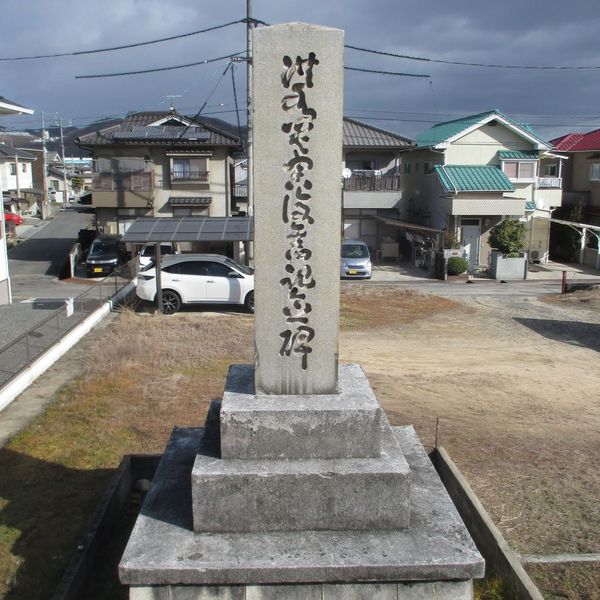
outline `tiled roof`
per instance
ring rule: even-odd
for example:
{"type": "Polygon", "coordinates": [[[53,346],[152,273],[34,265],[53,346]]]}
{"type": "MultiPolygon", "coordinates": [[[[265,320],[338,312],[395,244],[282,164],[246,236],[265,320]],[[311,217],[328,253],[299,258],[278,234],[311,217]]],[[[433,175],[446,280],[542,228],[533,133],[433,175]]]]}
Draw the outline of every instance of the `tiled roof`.
{"type": "Polygon", "coordinates": [[[492,115],[498,116],[537,139],[540,143],[547,144],[535,134],[529,125],[516,122],[497,110],[492,110],[485,112],[468,116],[458,119],[437,124],[417,136],[415,140],[417,147],[428,147],[437,145],[476,125],[492,115]]]}
{"type": "Polygon", "coordinates": [[[526,210],[529,211],[534,211],[536,208],[535,202],[533,201],[526,201],[525,206],[526,210]]]}
{"type": "Polygon", "coordinates": [[[109,145],[114,143],[156,145],[162,145],[175,143],[179,145],[228,146],[241,146],[239,138],[219,129],[200,120],[194,121],[186,117],[169,112],[142,112],[131,114],[119,123],[111,124],[106,128],[79,137],[80,143],[85,146],[109,145]],[[177,126],[168,120],[162,125],[150,127],[152,123],[168,118],[173,116],[173,121],[180,119],[193,122],[195,126],[189,128],[184,137],[180,137],[186,126],[177,126]],[[150,129],[155,135],[147,135],[150,129]],[[194,136],[189,133],[193,128],[194,136]]]}
{"type": "Polygon", "coordinates": [[[500,160],[535,160],[539,159],[539,153],[536,151],[498,151],[498,156],[500,160]]]}
{"type": "Polygon", "coordinates": [[[571,133],[551,141],[555,147],[555,150],[564,152],[568,151],[573,152],[600,151],[600,129],[598,129],[585,134],[581,133],[571,133]]]}
{"type": "Polygon", "coordinates": [[[513,185],[501,169],[493,166],[434,165],[435,172],[446,191],[451,192],[503,192],[514,191],[513,185]]]}
{"type": "Polygon", "coordinates": [[[4,143],[0,142],[0,158],[14,158],[16,154],[19,159],[33,160],[37,158],[34,154],[29,152],[17,149],[4,143]]]}
{"type": "Polygon", "coordinates": [[[391,149],[398,148],[408,148],[413,146],[412,140],[391,132],[368,125],[344,116],[343,123],[343,144],[344,148],[387,148],[391,149]]]}

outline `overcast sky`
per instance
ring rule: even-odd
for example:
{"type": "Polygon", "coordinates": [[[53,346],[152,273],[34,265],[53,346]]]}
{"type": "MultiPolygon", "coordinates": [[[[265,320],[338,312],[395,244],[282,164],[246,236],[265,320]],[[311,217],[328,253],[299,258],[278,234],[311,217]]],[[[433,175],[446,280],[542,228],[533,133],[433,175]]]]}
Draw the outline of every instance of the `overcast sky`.
{"type": "MultiPolygon", "coordinates": [[[[446,61],[524,66],[597,67],[584,70],[542,70],[469,67],[380,56],[346,49],[345,64],[351,67],[430,75],[431,79],[402,77],[345,71],[345,115],[412,137],[435,122],[496,108],[518,121],[531,123],[542,138],[549,139],[570,131],[588,131],[600,127],[600,3],[596,0],[505,0],[500,3],[489,0],[295,0],[253,0],[253,16],[270,24],[300,20],[345,29],[346,44],[383,51],[446,61]]],[[[80,126],[102,117],[123,116],[129,111],[168,109],[167,95],[182,95],[173,102],[183,114],[195,114],[219,80],[227,61],[151,74],[94,79],[75,79],[75,76],[147,69],[199,61],[245,50],[245,24],[238,24],[215,31],[138,48],[95,54],[43,59],[0,62],[0,95],[35,110],[35,116],[0,117],[0,124],[8,128],[38,127],[42,110],[50,123],[58,113],[65,123],[80,126]]],[[[2,26],[0,34],[0,58],[90,50],[182,34],[246,17],[246,0],[2,0],[2,26]]],[[[204,112],[236,123],[230,74],[221,80],[204,112]]],[[[244,103],[245,69],[239,62],[235,72],[239,102],[244,103]]]]}

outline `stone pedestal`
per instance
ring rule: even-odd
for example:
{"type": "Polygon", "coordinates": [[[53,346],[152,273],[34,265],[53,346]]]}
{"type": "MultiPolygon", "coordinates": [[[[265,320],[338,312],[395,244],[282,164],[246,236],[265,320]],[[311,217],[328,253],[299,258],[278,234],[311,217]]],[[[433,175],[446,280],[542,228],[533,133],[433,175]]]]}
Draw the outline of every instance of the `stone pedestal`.
{"type": "MultiPolygon", "coordinates": [[[[323,423],[313,405],[305,412],[297,405],[279,415],[265,404],[258,415],[243,412],[243,401],[258,402],[260,398],[249,393],[249,368],[244,366],[231,369],[223,402],[220,431],[222,440],[209,429],[176,429],[168,445],[120,565],[121,582],[131,585],[131,599],[141,599],[268,598],[368,598],[447,599],[466,600],[472,597],[471,579],[483,576],[484,564],[412,428],[390,428],[379,407],[373,406],[374,397],[359,367],[349,366],[340,369],[340,383],[353,382],[358,393],[347,419],[324,412],[324,419],[332,418],[354,432],[356,420],[379,421],[381,450],[377,458],[280,458],[283,436],[305,431],[310,438],[311,424],[318,430],[323,423]],[[266,459],[221,458],[219,448],[228,446],[228,436],[239,427],[255,432],[261,442],[254,447],[253,454],[270,453],[278,457],[266,459]],[[270,434],[277,443],[262,445],[270,434]],[[329,513],[336,527],[326,527],[329,513]]],[[[310,455],[335,453],[331,447],[320,450],[308,442],[303,450],[310,455]]],[[[372,453],[372,446],[358,435],[355,440],[364,453],[372,453]]],[[[345,453],[353,454],[355,448],[345,440],[345,453]]],[[[229,450],[237,456],[236,444],[229,444],[229,450]]]]}
{"type": "Polygon", "coordinates": [[[192,497],[195,532],[254,532],[320,530],[385,530],[406,528],[409,522],[410,471],[401,449],[359,365],[348,365],[340,368],[340,393],[320,396],[267,396],[254,394],[253,366],[238,366],[230,368],[220,415],[220,461],[210,455],[198,453],[192,472],[192,497]]]}

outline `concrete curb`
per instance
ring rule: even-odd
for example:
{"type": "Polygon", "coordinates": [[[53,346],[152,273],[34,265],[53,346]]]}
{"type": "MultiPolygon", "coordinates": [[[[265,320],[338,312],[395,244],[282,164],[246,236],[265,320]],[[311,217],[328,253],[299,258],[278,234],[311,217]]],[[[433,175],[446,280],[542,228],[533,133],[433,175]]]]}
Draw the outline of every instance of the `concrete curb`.
{"type": "Polygon", "coordinates": [[[62,339],[52,346],[5,386],[0,391],[0,411],[7,407],[12,402],[41,375],[82,338],[98,323],[123,299],[128,296],[135,287],[134,282],[130,282],[65,335],[62,339]]]}
{"type": "Polygon", "coordinates": [[[517,554],[512,550],[467,482],[444,448],[438,447],[432,451],[429,456],[475,543],[485,560],[486,564],[486,569],[498,574],[516,600],[544,600],[543,596],[524,569],[517,554]]]}

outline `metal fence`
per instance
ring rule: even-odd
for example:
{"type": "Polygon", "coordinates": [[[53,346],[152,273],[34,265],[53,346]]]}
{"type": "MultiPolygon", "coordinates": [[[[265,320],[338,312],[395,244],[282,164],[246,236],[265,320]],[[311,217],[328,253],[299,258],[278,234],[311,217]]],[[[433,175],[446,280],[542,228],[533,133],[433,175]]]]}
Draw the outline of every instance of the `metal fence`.
{"type": "MultiPolygon", "coordinates": [[[[21,335],[4,346],[0,348],[0,388],[8,383],[44,353],[56,344],[87,317],[111,298],[133,279],[136,271],[136,264],[135,260],[118,269],[101,281],[94,282],[92,286],[78,296],[74,298],[70,307],[65,302],[61,307],[56,309],[40,322],[21,335]]],[[[40,300],[38,308],[45,308],[54,301],[40,300]]],[[[32,307],[36,309],[36,301],[32,307]]]]}

